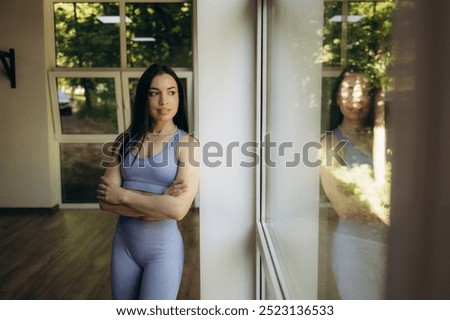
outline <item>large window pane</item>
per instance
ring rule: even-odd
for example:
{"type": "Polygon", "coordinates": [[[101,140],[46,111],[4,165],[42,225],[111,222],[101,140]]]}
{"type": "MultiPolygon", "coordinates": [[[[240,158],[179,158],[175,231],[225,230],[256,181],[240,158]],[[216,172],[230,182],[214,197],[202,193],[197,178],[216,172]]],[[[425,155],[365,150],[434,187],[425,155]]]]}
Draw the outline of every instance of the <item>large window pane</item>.
{"type": "MultiPolygon", "coordinates": [[[[385,95],[389,95],[390,85],[389,70],[392,64],[392,17],[395,6],[395,1],[343,1],[343,11],[347,14],[333,20],[343,25],[341,37],[346,46],[340,69],[347,64],[357,65],[367,75],[371,87],[377,87],[381,93],[371,106],[375,121],[354,136],[343,136],[348,146],[341,155],[352,152],[368,155],[366,162],[339,166],[321,171],[322,183],[319,190],[320,198],[319,274],[318,295],[319,299],[383,299],[384,274],[386,254],[386,235],[388,224],[385,219],[389,212],[390,164],[387,155],[389,151],[386,147],[385,95]],[[345,219],[339,216],[348,215],[345,219]],[[334,187],[330,187],[331,180],[334,187]]],[[[331,102],[335,97],[332,93],[339,71],[328,71],[322,82],[322,93],[321,130],[323,137],[327,136],[326,132],[337,128],[340,107],[331,102]]],[[[328,28],[326,19],[323,28],[328,28]]],[[[332,139],[338,139],[335,134],[332,139]]]]}
{"type": "Polygon", "coordinates": [[[70,78],[57,78],[58,101],[61,126],[61,130],[63,134],[109,134],[118,133],[117,112],[117,107],[114,78],[70,78]]]}
{"type": "Polygon", "coordinates": [[[83,68],[96,67],[120,67],[120,59],[119,23],[119,7],[118,3],[66,3],[54,3],[55,38],[56,62],[57,67],[83,68]]]}
{"type": "Polygon", "coordinates": [[[167,63],[173,67],[192,67],[192,37],[191,33],[192,19],[192,5],[188,3],[130,3],[126,5],[126,15],[132,20],[127,25],[127,63],[129,67],[146,67],[155,62],[163,62],[167,63]]]}
{"type": "Polygon", "coordinates": [[[104,172],[104,168],[101,165],[102,160],[108,161],[107,154],[108,156],[108,144],[105,145],[96,143],[61,143],[60,148],[61,176],[62,192],[62,203],[97,203],[96,190],[101,176],[104,172]]]}

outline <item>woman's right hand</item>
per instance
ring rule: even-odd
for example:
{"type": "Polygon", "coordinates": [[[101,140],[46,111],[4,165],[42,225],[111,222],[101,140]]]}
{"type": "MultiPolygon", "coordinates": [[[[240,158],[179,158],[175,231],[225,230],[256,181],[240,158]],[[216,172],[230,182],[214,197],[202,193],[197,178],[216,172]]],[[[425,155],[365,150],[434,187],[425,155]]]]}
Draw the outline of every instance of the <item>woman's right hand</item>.
{"type": "Polygon", "coordinates": [[[174,180],[169,187],[165,189],[164,194],[165,195],[169,195],[175,197],[179,196],[180,195],[188,190],[188,185],[183,181],[185,180],[174,180]]]}

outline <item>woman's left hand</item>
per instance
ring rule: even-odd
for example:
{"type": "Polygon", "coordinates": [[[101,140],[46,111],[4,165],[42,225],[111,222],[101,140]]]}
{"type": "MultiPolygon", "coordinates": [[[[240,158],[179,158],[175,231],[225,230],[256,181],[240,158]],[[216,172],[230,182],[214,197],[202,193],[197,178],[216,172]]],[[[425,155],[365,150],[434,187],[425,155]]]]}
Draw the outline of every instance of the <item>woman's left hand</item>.
{"type": "Polygon", "coordinates": [[[106,202],[110,204],[121,204],[122,202],[123,192],[124,194],[125,189],[116,184],[112,183],[109,179],[103,176],[101,178],[101,182],[98,186],[97,191],[97,199],[101,201],[106,202]]]}
{"type": "Polygon", "coordinates": [[[175,197],[177,197],[183,193],[187,192],[188,190],[188,185],[183,181],[185,180],[177,179],[179,180],[174,180],[169,187],[165,189],[164,194],[165,195],[169,195],[175,197]]]}

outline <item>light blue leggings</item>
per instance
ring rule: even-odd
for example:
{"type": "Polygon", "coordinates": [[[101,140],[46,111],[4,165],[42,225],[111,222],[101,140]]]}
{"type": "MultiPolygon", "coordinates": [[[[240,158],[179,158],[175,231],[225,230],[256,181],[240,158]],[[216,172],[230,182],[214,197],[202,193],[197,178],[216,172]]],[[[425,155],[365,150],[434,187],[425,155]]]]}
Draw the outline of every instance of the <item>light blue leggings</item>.
{"type": "Polygon", "coordinates": [[[182,275],[184,259],[184,252],[183,241],[175,220],[167,220],[150,222],[142,221],[132,218],[121,216],[118,220],[115,235],[113,240],[111,274],[113,298],[121,300],[141,299],[156,300],[176,300],[182,275]]]}
{"type": "Polygon", "coordinates": [[[372,300],[384,298],[385,269],[387,249],[386,241],[387,231],[387,227],[381,223],[357,220],[345,220],[340,217],[338,225],[333,235],[332,240],[331,254],[332,260],[332,267],[338,289],[342,299],[367,299],[372,300]]]}

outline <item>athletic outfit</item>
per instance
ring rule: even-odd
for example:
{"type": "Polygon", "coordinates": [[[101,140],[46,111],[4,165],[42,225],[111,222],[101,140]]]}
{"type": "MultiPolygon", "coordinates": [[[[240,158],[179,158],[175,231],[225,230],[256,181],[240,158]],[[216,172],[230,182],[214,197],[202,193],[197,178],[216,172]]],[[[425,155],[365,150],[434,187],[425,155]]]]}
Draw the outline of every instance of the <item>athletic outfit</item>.
{"type": "MultiPolygon", "coordinates": [[[[144,221],[129,217],[119,216],[113,241],[111,269],[112,277],[112,291],[114,299],[130,300],[135,299],[170,300],[176,299],[182,275],[184,259],[184,250],[183,241],[175,220],[171,219],[156,221],[144,221]]],[[[176,155],[176,150],[180,137],[186,133],[179,129],[176,133],[158,154],[147,158],[142,158],[130,151],[121,163],[122,187],[129,189],[143,191],[162,195],[164,191],[171,184],[176,177],[178,170],[178,163],[176,155]]]]}
{"type": "MultiPolygon", "coordinates": [[[[354,219],[347,219],[339,218],[337,227],[332,237],[331,253],[332,267],[338,289],[342,299],[383,299],[385,275],[386,253],[386,241],[387,227],[384,223],[377,221],[366,221],[354,219]]],[[[351,166],[355,164],[364,164],[373,165],[372,158],[363,153],[351,143],[339,129],[334,129],[333,132],[339,139],[347,141],[344,147],[345,153],[344,160],[347,166],[351,166]]]]}
{"type": "Polygon", "coordinates": [[[356,164],[358,165],[367,164],[373,167],[373,162],[372,157],[367,155],[362,152],[350,142],[348,138],[337,128],[332,131],[334,135],[338,137],[342,141],[347,141],[343,146],[345,153],[344,159],[343,159],[347,166],[351,166],[356,164]]]}

